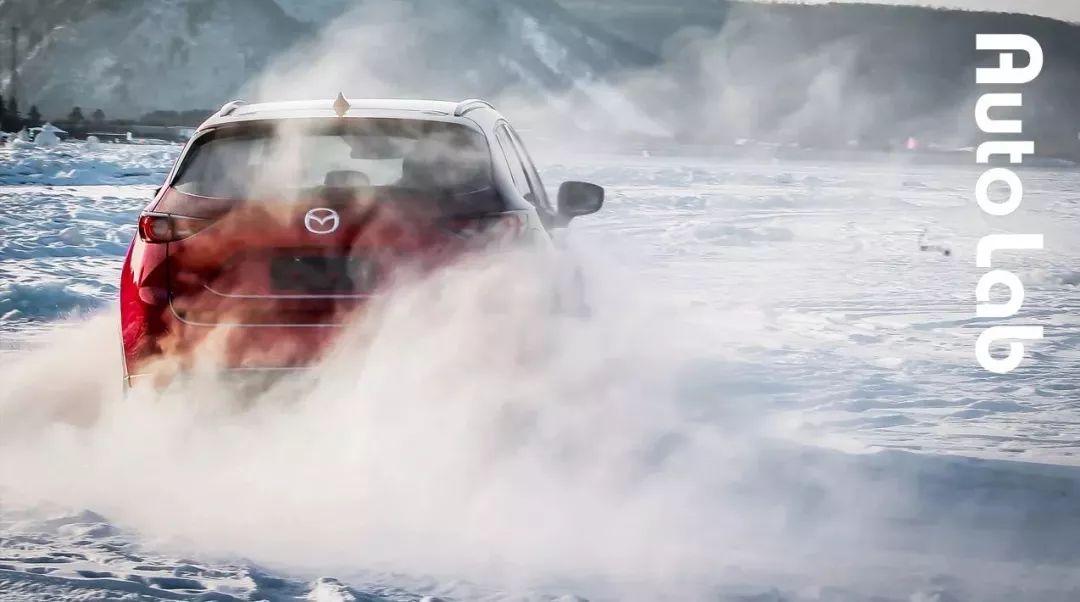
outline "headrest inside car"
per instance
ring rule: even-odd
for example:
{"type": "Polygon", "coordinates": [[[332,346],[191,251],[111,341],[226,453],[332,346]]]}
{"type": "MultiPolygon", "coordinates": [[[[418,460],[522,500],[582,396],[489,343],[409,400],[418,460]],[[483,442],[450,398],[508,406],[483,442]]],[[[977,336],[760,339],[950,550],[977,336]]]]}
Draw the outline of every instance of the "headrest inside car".
{"type": "Polygon", "coordinates": [[[325,175],[324,186],[328,188],[365,188],[370,187],[370,179],[367,174],[358,171],[344,170],[330,171],[325,175]]]}

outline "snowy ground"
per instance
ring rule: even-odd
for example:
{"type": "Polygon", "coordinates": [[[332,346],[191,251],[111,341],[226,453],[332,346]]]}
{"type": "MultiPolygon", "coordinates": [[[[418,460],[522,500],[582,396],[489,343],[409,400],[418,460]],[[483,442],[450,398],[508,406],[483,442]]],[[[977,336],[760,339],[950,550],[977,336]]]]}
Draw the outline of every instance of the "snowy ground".
{"type": "Polygon", "coordinates": [[[84,599],[309,600],[530,599],[674,599],[946,602],[1080,600],[1080,371],[1080,182],[1075,171],[1026,170],[1027,199],[1013,218],[988,218],[973,203],[976,168],[876,164],[746,163],[697,158],[545,156],[547,184],[583,178],[609,187],[605,212],[575,224],[572,243],[588,270],[598,312],[588,324],[549,326],[561,337],[552,356],[523,368],[505,359],[497,336],[484,362],[470,363],[462,332],[436,314],[386,326],[459,351],[450,359],[407,337],[395,339],[394,354],[369,356],[359,377],[355,366],[313,386],[298,405],[220,415],[205,395],[115,401],[115,327],[111,313],[119,265],[137,215],[178,149],[121,147],[90,152],[67,145],[0,156],[0,375],[8,387],[0,393],[0,600],[84,599]],[[974,340],[985,325],[974,318],[975,242],[986,233],[1045,233],[1047,252],[1001,255],[1029,288],[1022,322],[1044,324],[1047,334],[1023,368],[1004,378],[983,372],[973,357],[974,340]],[[84,402],[97,417],[77,427],[53,421],[51,409],[84,402]],[[921,230],[929,244],[951,248],[951,257],[917,248],[921,230]]]}

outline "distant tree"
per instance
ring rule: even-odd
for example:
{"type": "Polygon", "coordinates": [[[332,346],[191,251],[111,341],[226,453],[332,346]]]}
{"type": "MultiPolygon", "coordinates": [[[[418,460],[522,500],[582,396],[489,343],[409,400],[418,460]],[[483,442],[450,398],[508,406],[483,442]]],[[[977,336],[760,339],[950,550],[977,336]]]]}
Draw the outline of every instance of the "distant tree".
{"type": "Polygon", "coordinates": [[[77,106],[73,108],[68,117],[68,121],[75,123],[80,123],[86,121],[81,108],[77,106]]]}
{"type": "Polygon", "coordinates": [[[175,111],[163,110],[156,110],[142,116],[140,121],[145,124],[150,125],[162,126],[173,125],[179,120],[179,113],[175,111]]]}
{"type": "Polygon", "coordinates": [[[12,98],[5,104],[0,123],[0,129],[10,132],[14,132],[19,130],[25,125],[20,115],[16,99],[12,98]]]}
{"type": "Polygon", "coordinates": [[[27,124],[31,127],[37,127],[42,125],[42,117],[36,105],[32,105],[27,115],[27,124]]]}
{"type": "Polygon", "coordinates": [[[94,111],[92,115],[92,121],[96,124],[102,124],[105,120],[106,116],[102,109],[99,108],[94,111]]]}
{"type": "Polygon", "coordinates": [[[207,109],[199,109],[195,110],[188,110],[180,113],[178,122],[172,125],[190,126],[191,127],[198,126],[216,111],[207,109]]]}

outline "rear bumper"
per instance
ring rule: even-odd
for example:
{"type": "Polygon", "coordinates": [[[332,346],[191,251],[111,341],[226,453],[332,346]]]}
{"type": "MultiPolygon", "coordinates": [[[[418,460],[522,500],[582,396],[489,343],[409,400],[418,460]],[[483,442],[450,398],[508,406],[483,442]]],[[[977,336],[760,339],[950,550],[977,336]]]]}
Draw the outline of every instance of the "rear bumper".
{"type": "Polygon", "coordinates": [[[160,378],[162,374],[170,376],[191,372],[219,374],[224,378],[242,377],[249,374],[259,375],[296,373],[305,371],[320,360],[345,330],[343,326],[336,324],[243,324],[211,323],[206,325],[172,320],[163,333],[145,337],[144,347],[151,350],[134,358],[130,349],[125,355],[129,386],[160,378]]]}
{"type": "Polygon", "coordinates": [[[253,391],[262,391],[286,381],[302,383],[315,375],[311,366],[302,367],[254,368],[225,368],[209,372],[176,372],[171,374],[155,373],[146,373],[127,375],[122,379],[125,390],[149,390],[160,391],[175,387],[181,389],[187,385],[198,387],[220,387],[226,393],[245,393],[253,391]]]}

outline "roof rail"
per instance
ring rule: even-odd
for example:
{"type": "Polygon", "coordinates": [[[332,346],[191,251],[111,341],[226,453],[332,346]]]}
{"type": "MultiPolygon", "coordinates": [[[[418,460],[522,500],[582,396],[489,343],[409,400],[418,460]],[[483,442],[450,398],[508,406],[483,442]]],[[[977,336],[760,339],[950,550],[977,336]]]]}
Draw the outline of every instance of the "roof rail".
{"type": "Polygon", "coordinates": [[[454,116],[461,117],[469,111],[477,108],[486,107],[494,109],[493,105],[486,101],[481,99],[469,99],[459,102],[454,111],[454,116]]]}
{"type": "Polygon", "coordinates": [[[217,116],[222,117],[230,115],[238,108],[243,105],[247,104],[244,100],[233,100],[222,107],[217,114],[217,116]]]}

